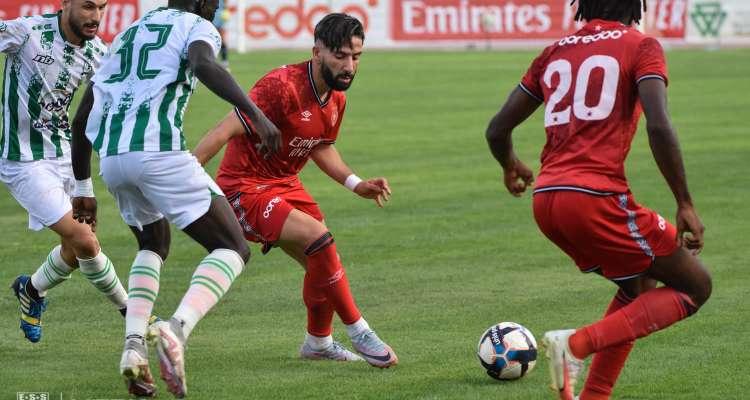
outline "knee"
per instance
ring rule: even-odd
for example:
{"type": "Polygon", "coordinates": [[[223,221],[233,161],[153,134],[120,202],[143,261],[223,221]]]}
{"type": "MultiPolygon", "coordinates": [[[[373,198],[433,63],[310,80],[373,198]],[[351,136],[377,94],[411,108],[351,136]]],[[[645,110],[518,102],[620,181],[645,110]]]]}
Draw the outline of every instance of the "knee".
{"type": "Polygon", "coordinates": [[[242,259],[245,264],[249,261],[251,253],[250,249],[246,242],[243,241],[242,243],[237,245],[233,248],[231,249],[233,250],[238,253],[238,254],[242,259]]]}
{"type": "Polygon", "coordinates": [[[304,252],[305,256],[310,256],[315,254],[323,250],[334,243],[333,235],[328,231],[323,231],[325,232],[312,235],[308,243],[305,247],[304,252]]]}
{"type": "Polygon", "coordinates": [[[97,256],[100,250],[100,245],[97,238],[91,230],[87,228],[81,230],[78,233],[66,238],[63,238],[64,244],[68,244],[77,258],[92,258],[97,256]]]}
{"type": "Polygon", "coordinates": [[[700,284],[689,295],[693,301],[697,308],[699,308],[708,301],[711,295],[712,291],[712,278],[707,272],[705,278],[701,280],[700,284]]]}

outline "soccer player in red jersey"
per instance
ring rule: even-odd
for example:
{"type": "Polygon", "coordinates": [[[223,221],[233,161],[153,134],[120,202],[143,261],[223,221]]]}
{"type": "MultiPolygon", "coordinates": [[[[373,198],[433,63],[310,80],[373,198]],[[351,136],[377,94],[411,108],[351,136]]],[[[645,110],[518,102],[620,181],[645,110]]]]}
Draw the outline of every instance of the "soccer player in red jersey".
{"type": "Polygon", "coordinates": [[[305,268],[303,298],[308,311],[307,335],[300,350],[301,358],[352,361],[361,359],[331,338],[334,310],[346,325],[354,349],[371,365],[383,368],[397,364],[397,355],[370,328],[356,306],[332,236],[325,225],[323,215],[314,199],[307,192],[297,176],[308,159],[312,159],[322,171],[360,196],[375,201],[381,208],[392,192],[385,177],[363,180],[357,177],[344,162],[334,146],[345,109],[345,93],[354,79],[363,45],[364,33],[361,23],[355,18],[344,14],[335,13],[325,16],[316,26],[311,60],[294,65],[285,65],[268,73],[254,85],[249,95],[262,111],[282,132],[282,147],[276,156],[265,158],[255,149],[259,141],[250,120],[241,112],[236,110],[225,117],[196,147],[194,154],[203,165],[225,144],[229,142],[218,172],[217,183],[228,196],[248,240],[261,243],[264,253],[278,246],[305,268]]]}
{"type": "Polygon", "coordinates": [[[513,150],[511,132],[544,102],[547,141],[541,155],[541,169],[534,188],[533,203],[534,216],[541,231],[572,258],[582,272],[596,272],[620,286],[603,319],[581,328],[547,332],[544,337],[553,385],[562,399],[573,399],[573,389],[586,357],[593,355],[590,372],[579,398],[584,400],[609,398],[617,378],[636,339],[665,328],[695,313],[710,298],[712,278],[696,254],[703,248],[703,226],[694,208],[688,189],[678,141],[667,112],[666,99],[667,71],[663,52],[657,40],[642,34],[631,25],[641,18],[641,1],[579,0],[576,19],[588,22],[579,31],[547,47],[533,62],[521,82],[490,122],[486,135],[492,153],[503,169],[505,187],[513,196],[520,196],[533,181],[532,171],[518,159],[513,150]],[[654,157],[677,202],[676,228],[655,212],[635,202],[624,174],[624,164],[642,110],[645,115],[650,146],[654,157]]]}

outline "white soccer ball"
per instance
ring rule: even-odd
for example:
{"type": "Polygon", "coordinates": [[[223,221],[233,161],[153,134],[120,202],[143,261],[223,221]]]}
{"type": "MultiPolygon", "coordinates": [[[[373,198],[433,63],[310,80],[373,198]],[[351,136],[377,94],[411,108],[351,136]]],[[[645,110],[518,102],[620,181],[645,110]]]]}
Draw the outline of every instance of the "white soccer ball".
{"type": "Polygon", "coordinates": [[[501,322],[487,329],[480,338],[477,348],[478,359],[490,377],[500,380],[511,380],[523,377],[533,369],[537,358],[537,343],[531,332],[521,325],[513,322],[501,322]]]}

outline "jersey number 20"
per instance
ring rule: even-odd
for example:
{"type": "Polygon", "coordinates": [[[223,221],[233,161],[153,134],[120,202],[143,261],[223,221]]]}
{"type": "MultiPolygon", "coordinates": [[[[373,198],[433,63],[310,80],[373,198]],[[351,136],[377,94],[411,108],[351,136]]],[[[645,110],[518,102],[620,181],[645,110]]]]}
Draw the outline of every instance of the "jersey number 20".
{"type": "MultiPolygon", "coordinates": [[[[162,71],[158,69],[147,69],[149,52],[162,48],[166,43],[172,28],[171,24],[145,24],[146,29],[151,32],[157,32],[158,36],[155,42],[142,44],[138,52],[138,58],[137,75],[140,80],[153,79],[162,71]]],[[[104,81],[106,83],[114,83],[123,81],[130,75],[133,66],[134,42],[139,25],[135,25],[124,32],[121,38],[122,44],[116,53],[120,55],[120,72],[114,74],[104,81]]]]}
{"type": "Polygon", "coordinates": [[[559,83],[549,98],[545,110],[545,127],[566,124],[570,122],[571,112],[580,120],[592,121],[606,119],[611,113],[615,103],[619,78],[619,63],[614,57],[603,55],[593,55],[584,60],[578,69],[575,79],[575,85],[572,104],[559,111],[553,111],[570,90],[573,77],[571,63],[564,59],[555,60],[548,65],[543,77],[544,82],[548,88],[552,88],[552,78],[556,73],[559,77],[559,83]],[[585,103],[591,74],[595,68],[601,68],[603,72],[603,81],[598,104],[590,107],[585,103]]]}

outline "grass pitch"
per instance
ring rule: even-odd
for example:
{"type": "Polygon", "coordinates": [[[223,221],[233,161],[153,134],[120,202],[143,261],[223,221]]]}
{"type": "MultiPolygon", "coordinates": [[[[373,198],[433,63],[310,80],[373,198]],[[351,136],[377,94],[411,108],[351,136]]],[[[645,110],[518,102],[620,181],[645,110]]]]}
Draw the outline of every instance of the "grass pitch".
{"type": "MultiPolygon", "coordinates": [[[[573,263],[539,233],[532,218],[529,194],[518,200],[504,192],[499,170],[484,141],[485,126],[537,52],[366,52],[351,90],[337,149],[361,177],[382,176],[389,178],[395,195],[382,211],[329,179],[312,165],[303,172],[303,181],[322,207],[348,273],[356,299],[368,321],[397,352],[401,362],[395,369],[379,370],[362,363],[304,362],[296,355],[305,330],[305,311],[301,298],[302,269],[277,249],[263,257],[255,246],[251,263],[222,302],[200,323],[192,336],[187,353],[188,397],[194,399],[552,399],[544,357],[526,379],[502,384],[485,376],[474,354],[479,335],[491,324],[509,319],[526,325],[539,339],[545,330],[580,326],[600,317],[616,288],[599,277],[579,274],[573,263]]],[[[613,395],[618,399],[740,399],[748,396],[750,288],[744,246],[748,218],[750,142],[747,135],[750,50],[705,51],[669,51],[671,114],[681,140],[692,196],[707,228],[703,259],[714,275],[714,295],[698,314],[674,327],[638,341],[613,395]]],[[[13,399],[17,392],[48,392],[51,399],[119,399],[128,397],[118,371],[124,324],[117,311],[76,272],[73,279],[50,292],[43,339],[38,345],[26,342],[18,329],[16,300],[8,290],[0,298],[0,399],[13,399]]],[[[28,232],[26,215],[4,188],[0,190],[0,265],[0,284],[9,285],[17,274],[33,272],[56,242],[55,234],[28,232]]],[[[634,142],[626,170],[636,199],[673,220],[675,203],[651,156],[643,128],[634,142]]],[[[171,254],[162,271],[161,292],[154,312],[166,317],[174,311],[204,250],[175,230],[171,254]]],[[[99,240],[125,282],[137,245],[98,178],[99,240]]],[[[185,126],[190,147],[231,108],[200,87],[188,107],[185,126]]],[[[272,51],[232,56],[232,73],[247,88],[263,73],[281,64],[302,61],[308,53],[272,51]]],[[[514,134],[518,155],[538,171],[538,156],[544,141],[541,110],[514,134]]],[[[337,319],[334,337],[348,345],[344,329],[337,319]]],[[[172,398],[160,380],[158,398],[172,398]]],[[[152,351],[153,374],[159,372],[152,351]]],[[[218,157],[208,167],[214,173],[218,157]]]]}

